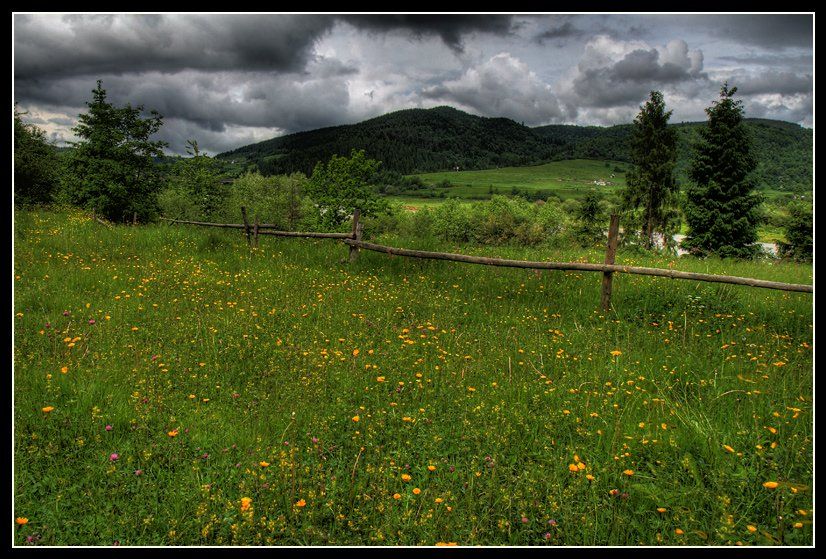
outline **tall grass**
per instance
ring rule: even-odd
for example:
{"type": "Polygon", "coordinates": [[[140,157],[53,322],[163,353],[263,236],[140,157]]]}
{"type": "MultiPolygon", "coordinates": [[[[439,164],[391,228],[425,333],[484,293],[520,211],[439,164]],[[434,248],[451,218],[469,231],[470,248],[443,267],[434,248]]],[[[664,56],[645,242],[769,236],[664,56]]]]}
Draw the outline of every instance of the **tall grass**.
{"type": "MultiPolygon", "coordinates": [[[[336,242],[265,238],[251,251],[241,233],[179,226],[105,227],[77,213],[17,213],[15,217],[14,300],[14,515],[29,521],[15,528],[16,545],[354,545],[655,545],[812,544],[813,316],[812,295],[616,274],[612,313],[598,312],[600,274],[526,271],[397,258],[363,251],[355,264],[346,263],[347,247],[336,242]]],[[[616,262],[811,283],[812,266],[651,257],[619,252],[616,262]]],[[[388,244],[530,259],[601,261],[601,253],[573,249],[461,246],[441,241],[383,236],[388,244]]]]}

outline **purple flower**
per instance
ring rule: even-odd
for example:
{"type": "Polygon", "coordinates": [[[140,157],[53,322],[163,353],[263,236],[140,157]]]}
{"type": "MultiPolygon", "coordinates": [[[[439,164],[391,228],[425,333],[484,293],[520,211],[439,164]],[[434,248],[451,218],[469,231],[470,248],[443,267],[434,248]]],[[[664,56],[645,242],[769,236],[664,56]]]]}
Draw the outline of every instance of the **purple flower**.
{"type": "Polygon", "coordinates": [[[117,461],[119,458],[119,454],[115,453],[112,453],[109,458],[111,462],[112,461],[117,461]]]}
{"type": "Polygon", "coordinates": [[[557,521],[554,519],[550,519],[548,522],[549,525],[551,526],[555,526],[557,525],[557,521]]]}
{"type": "Polygon", "coordinates": [[[94,325],[96,321],[94,320],[96,319],[91,319],[87,322],[91,325],[94,325]]]}
{"type": "Polygon", "coordinates": [[[312,441],[315,445],[316,444],[319,442],[319,439],[316,437],[312,437],[312,441]]]}
{"type": "Polygon", "coordinates": [[[141,476],[143,474],[143,470],[141,469],[136,469],[134,473],[135,476],[141,476]]]}
{"type": "Polygon", "coordinates": [[[113,428],[112,425],[108,424],[105,427],[105,429],[108,433],[108,431],[112,431],[113,428]]]}
{"type": "Polygon", "coordinates": [[[550,532],[546,532],[544,535],[544,539],[547,540],[551,539],[551,535],[550,532]]]}
{"type": "Polygon", "coordinates": [[[521,520],[521,522],[526,524],[527,522],[528,524],[529,520],[527,517],[522,517],[521,520]]]}
{"type": "Polygon", "coordinates": [[[71,313],[67,310],[64,310],[63,312],[63,316],[69,316],[70,314],[71,313]]]}

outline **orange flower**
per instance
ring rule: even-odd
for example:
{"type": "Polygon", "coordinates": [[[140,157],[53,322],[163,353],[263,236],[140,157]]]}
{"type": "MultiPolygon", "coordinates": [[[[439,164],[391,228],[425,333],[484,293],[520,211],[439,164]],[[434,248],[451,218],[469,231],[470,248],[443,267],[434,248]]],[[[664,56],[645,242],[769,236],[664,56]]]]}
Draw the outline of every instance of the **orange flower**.
{"type": "Polygon", "coordinates": [[[43,408],[42,407],[42,412],[47,413],[49,413],[55,409],[54,406],[47,406],[43,408]]]}
{"type": "Polygon", "coordinates": [[[60,368],[61,373],[66,374],[68,371],[68,367],[66,366],[64,366],[60,368]]]}
{"type": "Polygon", "coordinates": [[[774,489],[778,487],[779,483],[775,481],[768,481],[763,483],[763,486],[769,489],[774,489]]]}
{"type": "Polygon", "coordinates": [[[352,421],[354,422],[358,422],[360,419],[361,418],[357,415],[356,415],[352,417],[352,421]]]}
{"type": "Polygon", "coordinates": [[[434,471],[436,470],[436,466],[432,465],[428,465],[427,469],[430,471],[434,471]]]}
{"type": "Polygon", "coordinates": [[[634,475],[634,471],[629,469],[627,469],[623,471],[623,475],[624,474],[628,476],[632,476],[634,475]]]}
{"type": "Polygon", "coordinates": [[[411,480],[411,476],[405,473],[401,475],[401,479],[406,482],[411,480]]]}
{"type": "Polygon", "coordinates": [[[305,506],[306,505],[306,501],[303,499],[299,499],[295,504],[295,506],[300,508],[305,506]]]}
{"type": "Polygon", "coordinates": [[[395,493],[393,496],[393,498],[397,500],[401,498],[401,495],[399,493],[395,493]]]}
{"type": "Polygon", "coordinates": [[[421,489],[417,487],[413,489],[413,493],[416,495],[419,495],[421,493],[421,489]]]}
{"type": "Polygon", "coordinates": [[[731,446],[727,445],[723,445],[723,448],[730,453],[734,453],[735,451],[731,446]]]}
{"type": "Polygon", "coordinates": [[[675,534],[679,535],[683,535],[684,533],[684,531],[682,529],[678,528],[675,529],[675,534]]]}
{"type": "Polygon", "coordinates": [[[247,511],[251,507],[252,499],[248,497],[245,497],[241,498],[241,510],[243,511],[247,511]]]}
{"type": "Polygon", "coordinates": [[[170,431],[167,433],[169,437],[176,437],[179,433],[178,429],[172,429],[174,430],[170,431]]]}
{"type": "Polygon", "coordinates": [[[269,466],[271,464],[265,461],[260,461],[259,464],[260,466],[265,468],[269,466]]]}
{"type": "Polygon", "coordinates": [[[568,468],[570,472],[575,473],[579,471],[579,470],[576,464],[570,463],[572,464],[569,464],[568,468]]]}
{"type": "Polygon", "coordinates": [[[751,525],[747,525],[747,530],[751,533],[753,533],[757,531],[757,529],[755,526],[751,525]]]}
{"type": "Polygon", "coordinates": [[[359,349],[354,349],[352,353],[353,356],[356,357],[359,355],[360,351],[359,349]]]}
{"type": "Polygon", "coordinates": [[[17,517],[16,520],[16,524],[21,526],[26,524],[29,522],[28,518],[24,517],[17,517]]]}
{"type": "Polygon", "coordinates": [[[622,351],[618,350],[612,350],[610,353],[611,355],[616,357],[617,356],[622,355],[622,351]]]}
{"type": "Polygon", "coordinates": [[[668,510],[667,509],[663,507],[660,507],[655,510],[660,513],[664,513],[668,510]]]}

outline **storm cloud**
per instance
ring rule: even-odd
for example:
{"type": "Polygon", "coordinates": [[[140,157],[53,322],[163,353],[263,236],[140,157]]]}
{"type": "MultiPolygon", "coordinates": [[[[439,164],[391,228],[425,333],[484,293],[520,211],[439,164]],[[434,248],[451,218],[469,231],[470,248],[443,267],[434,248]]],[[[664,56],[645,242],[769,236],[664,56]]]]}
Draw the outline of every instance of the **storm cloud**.
{"type": "Polygon", "coordinates": [[[661,90],[676,120],[704,120],[704,108],[715,99],[723,80],[737,86],[748,116],[785,119],[809,125],[813,122],[813,16],[734,15],[532,14],[526,15],[444,14],[13,14],[13,95],[28,119],[60,143],[72,140],[72,128],[100,78],[111,102],[157,110],[165,117],[159,138],[169,142],[171,152],[182,153],[186,140],[194,137],[206,151],[214,153],[287,133],[356,122],[394,110],[447,104],[482,116],[511,118],[529,125],[559,123],[607,125],[631,121],[651,89],[661,90]]]}

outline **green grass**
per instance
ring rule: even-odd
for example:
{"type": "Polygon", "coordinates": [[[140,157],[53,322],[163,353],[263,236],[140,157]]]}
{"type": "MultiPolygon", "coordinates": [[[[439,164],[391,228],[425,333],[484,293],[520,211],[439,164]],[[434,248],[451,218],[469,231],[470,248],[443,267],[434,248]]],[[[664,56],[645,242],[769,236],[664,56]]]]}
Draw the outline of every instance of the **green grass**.
{"type": "MultiPolygon", "coordinates": [[[[179,226],[105,227],[77,213],[16,213],[14,249],[14,515],[30,521],[15,528],[15,544],[34,545],[272,545],[433,545],[441,541],[470,545],[655,545],[812,544],[813,295],[617,274],[614,281],[614,313],[599,313],[600,274],[528,271],[399,258],[363,251],[355,264],[345,264],[348,248],[334,241],[263,238],[259,249],[250,251],[239,232],[179,226]]],[[[678,259],[620,253],[617,262],[811,284],[813,267],[779,263],[678,259]]],[[[600,261],[601,253],[570,249],[452,246],[430,240],[387,238],[387,244],[517,258],[600,261]]]]}
{"type": "Polygon", "coordinates": [[[588,191],[615,192],[626,185],[624,172],[615,172],[614,167],[618,165],[625,167],[622,163],[588,160],[564,160],[536,166],[522,167],[512,167],[475,171],[455,171],[419,174],[425,184],[435,185],[444,180],[450,181],[453,186],[449,188],[435,188],[436,192],[444,192],[451,197],[478,199],[489,197],[491,188],[495,194],[509,194],[514,187],[522,191],[546,191],[554,193],[563,199],[583,197],[588,191]],[[595,186],[593,181],[602,179],[611,183],[605,186],[595,186]]]}

